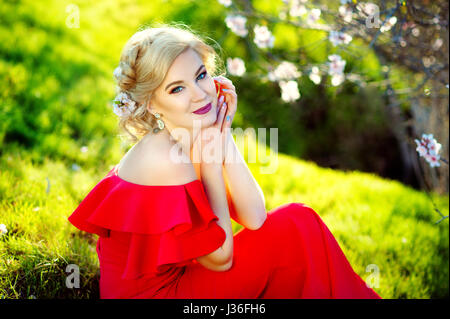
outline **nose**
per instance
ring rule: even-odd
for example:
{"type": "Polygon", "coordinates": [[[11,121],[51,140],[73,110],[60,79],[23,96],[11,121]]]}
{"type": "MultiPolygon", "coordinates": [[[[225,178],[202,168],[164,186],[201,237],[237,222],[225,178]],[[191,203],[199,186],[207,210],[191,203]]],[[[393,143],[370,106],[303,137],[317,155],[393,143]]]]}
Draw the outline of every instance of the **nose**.
{"type": "Polygon", "coordinates": [[[202,101],[206,99],[207,95],[207,92],[199,85],[197,84],[193,86],[192,95],[193,101],[202,101]]]}

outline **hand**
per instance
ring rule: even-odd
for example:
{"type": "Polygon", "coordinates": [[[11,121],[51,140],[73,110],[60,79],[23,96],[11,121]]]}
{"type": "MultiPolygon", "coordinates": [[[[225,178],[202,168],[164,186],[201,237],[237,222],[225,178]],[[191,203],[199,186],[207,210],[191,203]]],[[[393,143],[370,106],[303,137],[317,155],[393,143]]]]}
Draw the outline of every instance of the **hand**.
{"type": "Polygon", "coordinates": [[[212,126],[201,129],[195,140],[191,151],[192,155],[192,162],[196,163],[200,163],[200,168],[203,169],[207,168],[208,169],[221,170],[226,156],[226,147],[228,143],[230,134],[230,128],[223,125],[226,111],[227,109],[226,103],[222,103],[219,107],[219,110],[216,121],[212,126]]]}
{"type": "Polygon", "coordinates": [[[217,119],[214,125],[208,128],[203,128],[198,134],[196,139],[193,144],[192,153],[193,162],[202,163],[203,167],[210,166],[215,164],[219,164],[223,165],[225,159],[227,146],[228,143],[232,137],[230,132],[231,124],[237,109],[237,96],[234,86],[230,80],[222,76],[213,78],[220,83],[224,89],[224,99],[218,101],[217,106],[218,113],[217,115],[217,119]],[[210,154],[212,150],[215,150],[213,156],[210,154]]]}
{"type": "MultiPolygon", "coordinates": [[[[237,96],[236,92],[235,87],[230,80],[222,76],[219,76],[212,78],[217,81],[225,88],[224,91],[225,101],[224,101],[227,105],[227,111],[225,115],[225,121],[221,127],[231,127],[231,124],[237,109],[237,96]]],[[[221,107],[218,105],[218,109],[221,107]]]]}

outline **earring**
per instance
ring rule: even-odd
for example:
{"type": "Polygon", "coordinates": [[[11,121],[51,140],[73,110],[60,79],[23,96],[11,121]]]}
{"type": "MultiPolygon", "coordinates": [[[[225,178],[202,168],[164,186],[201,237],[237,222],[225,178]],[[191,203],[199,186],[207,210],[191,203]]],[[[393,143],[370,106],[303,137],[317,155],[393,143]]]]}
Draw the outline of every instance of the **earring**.
{"type": "Polygon", "coordinates": [[[163,129],[164,129],[165,125],[163,121],[161,120],[161,116],[160,114],[156,112],[154,115],[157,120],[157,123],[158,127],[153,129],[153,133],[157,133],[163,129]]]}

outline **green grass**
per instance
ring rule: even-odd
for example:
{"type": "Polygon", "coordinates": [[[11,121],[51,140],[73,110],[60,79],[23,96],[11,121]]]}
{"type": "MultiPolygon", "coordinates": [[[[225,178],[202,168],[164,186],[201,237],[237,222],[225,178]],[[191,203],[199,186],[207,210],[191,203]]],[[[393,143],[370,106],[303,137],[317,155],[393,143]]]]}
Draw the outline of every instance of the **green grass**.
{"type": "MultiPolygon", "coordinates": [[[[254,163],[248,164],[265,193],[267,211],[288,202],[301,202],[313,208],[321,217],[335,236],[356,272],[365,280],[370,273],[365,270],[370,263],[377,265],[380,272],[379,288],[374,288],[383,298],[437,298],[448,297],[449,233],[448,220],[434,224],[439,218],[426,194],[414,190],[394,181],[385,180],[370,174],[358,172],[343,172],[321,168],[312,163],[296,159],[279,153],[277,171],[271,174],[261,174],[261,164],[254,163]]],[[[4,298],[27,298],[32,295],[38,298],[98,298],[98,263],[95,247],[96,236],[80,232],[67,221],[68,217],[84,197],[119,159],[97,169],[85,169],[75,170],[60,161],[46,160],[41,164],[34,164],[30,153],[15,150],[4,154],[0,160],[0,223],[7,225],[8,233],[0,238],[0,296],[4,298]],[[80,267],[81,289],[70,289],[65,286],[66,275],[65,270],[68,264],[76,264],[80,267]]],[[[433,196],[442,213],[448,214],[448,196],[433,196]]],[[[233,221],[234,233],[242,227],[233,221]]]]}

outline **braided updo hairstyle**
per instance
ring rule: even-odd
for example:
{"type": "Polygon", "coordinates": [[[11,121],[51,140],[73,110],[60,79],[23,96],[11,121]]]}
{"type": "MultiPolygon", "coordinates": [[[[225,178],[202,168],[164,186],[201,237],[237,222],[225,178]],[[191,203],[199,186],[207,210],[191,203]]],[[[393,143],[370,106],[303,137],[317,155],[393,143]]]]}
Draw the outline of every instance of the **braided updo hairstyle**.
{"type": "Polygon", "coordinates": [[[117,83],[117,93],[127,93],[136,104],[135,108],[125,116],[121,116],[119,120],[119,128],[126,132],[132,142],[137,142],[146,134],[153,131],[156,121],[155,117],[146,109],[155,89],[161,85],[170,67],[176,58],[187,49],[191,48],[199,54],[209,74],[216,76],[217,69],[223,69],[223,63],[213,47],[205,43],[203,39],[185,25],[181,24],[172,25],[163,24],[156,27],[146,27],[132,35],[123,48],[120,59],[119,66],[114,73],[117,83]]]}

